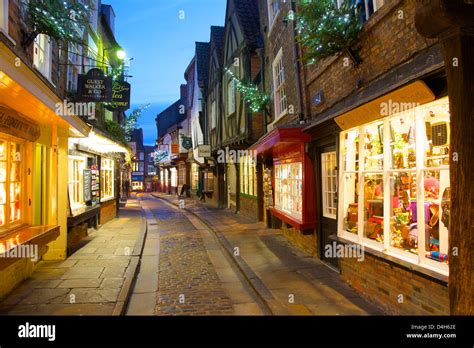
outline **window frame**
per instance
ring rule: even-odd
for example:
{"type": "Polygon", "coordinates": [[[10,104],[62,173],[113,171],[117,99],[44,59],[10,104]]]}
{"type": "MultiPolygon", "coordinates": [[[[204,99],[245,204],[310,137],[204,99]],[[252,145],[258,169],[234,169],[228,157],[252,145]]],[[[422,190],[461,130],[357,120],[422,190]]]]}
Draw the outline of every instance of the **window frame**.
{"type": "Polygon", "coordinates": [[[7,34],[9,33],[9,0],[1,0],[0,7],[2,10],[2,14],[0,17],[0,32],[3,32],[7,34]]]}
{"type": "Polygon", "coordinates": [[[288,215],[300,222],[304,221],[303,220],[304,211],[303,202],[303,178],[304,166],[302,161],[293,161],[289,162],[282,162],[274,164],[275,182],[275,190],[274,209],[275,209],[288,215]],[[285,185],[294,188],[298,191],[298,186],[302,187],[299,191],[300,191],[301,195],[295,194],[289,194],[287,195],[294,199],[296,198],[300,200],[301,207],[301,211],[299,214],[296,210],[288,209],[279,203],[283,202],[282,194],[284,194],[282,188],[283,180],[291,180],[288,178],[284,178],[279,176],[280,173],[286,169],[286,171],[294,171],[295,167],[298,171],[299,168],[299,177],[291,179],[292,183],[285,185]],[[278,198],[282,197],[281,199],[278,198]]]}
{"type": "Polygon", "coordinates": [[[50,37],[44,34],[38,34],[34,41],[33,48],[33,65],[37,71],[38,71],[45,77],[50,81],[52,77],[52,41],[50,37]],[[41,60],[41,52],[43,55],[43,60],[41,60]]]}
{"type": "Polygon", "coordinates": [[[279,120],[287,114],[288,114],[288,102],[286,90],[286,82],[285,71],[283,61],[283,48],[280,49],[274,60],[272,64],[273,85],[274,107],[275,121],[279,120]],[[285,105],[285,109],[281,110],[283,105],[285,105]]]}
{"type": "Polygon", "coordinates": [[[0,184],[1,185],[5,185],[5,203],[3,204],[4,208],[4,224],[0,226],[0,236],[7,234],[11,230],[27,224],[27,214],[24,199],[27,188],[26,171],[25,142],[17,139],[11,138],[7,136],[0,139],[2,141],[6,144],[5,155],[5,160],[0,161],[6,164],[5,173],[5,181],[0,184]],[[12,214],[11,205],[17,203],[19,204],[20,219],[14,221],[10,221],[12,214]],[[11,158],[11,148],[12,144],[18,145],[20,150],[20,160],[13,161],[11,158]],[[12,177],[11,174],[13,166],[13,162],[17,162],[20,180],[16,181],[12,181],[12,177]],[[12,200],[11,197],[11,189],[14,184],[18,184],[20,188],[19,198],[12,200]]]}
{"type": "Polygon", "coordinates": [[[267,0],[268,19],[269,23],[269,33],[270,33],[281,11],[280,3],[280,0],[267,0]],[[276,13],[275,10],[275,3],[277,8],[276,9],[276,13]]]}
{"type": "Polygon", "coordinates": [[[240,187],[239,189],[241,194],[251,197],[257,197],[256,174],[256,167],[253,163],[251,156],[246,156],[240,158],[240,169],[239,173],[240,179],[240,187]]]}
{"type": "Polygon", "coordinates": [[[100,175],[100,192],[101,202],[109,200],[115,198],[115,160],[108,158],[101,158],[100,175]]]}
{"type": "Polygon", "coordinates": [[[337,166],[337,151],[331,151],[329,152],[325,152],[321,154],[321,167],[322,189],[321,191],[322,195],[322,208],[323,216],[330,219],[335,220],[337,219],[337,199],[338,189],[337,166]],[[334,164],[334,168],[329,176],[328,172],[328,165],[332,165],[330,164],[334,164]],[[334,191],[329,190],[332,182],[334,186],[334,191]],[[333,197],[333,201],[331,203],[329,197],[333,197]],[[330,210],[334,210],[334,213],[331,213],[330,210]]]}
{"type": "MultiPolygon", "coordinates": [[[[426,136],[425,121],[426,113],[436,105],[446,104],[449,100],[447,96],[435,101],[401,113],[396,113],[345,131],[340,133],[340,145],[341,155],[339,159],[339,168],[341,168],[341,174],[339,178],[338,236],[355,243],[444,275],[448,275],[449,269],[447,264],[429,259],[426,255],[426,231],[424,214],[418,214],[417,229],[417,241],[416,254],[391,245],[392,238],[390,221],[392,217],[391,196],[391,181],[396,174],[403,173],[408,173],[416,178],[416,189],[415,194],[416,208],[417,212],[425,212],[425,196],[424,179],[426,172],[447,172],[449,177],[449,165],[441,165],[437,167],[429,167],[425,165],[426,156],[425,141],[426,136]],[[346,206],[353,199],[346,196],[347,186],[344,181],[348,179],[348,175],[358,176],[357,202],[364,202],[365,198],[364,185],[366,175],[378,175],[383,177],[382,183],[383,193],[383,241],[375,241],[364,236],[364,205],[359,203],[358,210],[357,234],[348,231],[343,227],[346,213],[346,206]],[[393,165],[391,143],[392,134],[390,121],[405,115],[413,117],[415,126],[415,143],[416,167],[396,169],[393,165]],[[384,163],[383,170],[365,169],[366,160],[364,155],[365,147],[365,137],[360,135],[365,133],[366,127],[383,121],[383,143],[384,163]],[[358,130],[359,169],[357,169],[355,163],[347,170],[345,160],[345,135],[358,130]]],[[[447,243],[447,238],[441,235],[440,231],[439,242],[447,243]]],[[[439,196],[443,195],[440,189],[439,196]]],[[[446,250],[450,246],[446,244],[446,250]]]]}
{"type": "Polygon", "coordinates": [[[84,172],[87,166],[85,157],[75,156],[69,156],[68,159],[69,170],[68,179],[68,187],[69,191],[70,207],[72,211],[79,209],[85,206],[84,195],[84,172]],[[78,176],[77,180],[74,176],[76,168],[74,164],[77,164],[78,176]],[[76,201],[76,197],[80,197],[80,199],[76,201]],[[71,184],[73,186],[71,189],[71,184]]]}
{"type": "Polygon", "coordinates": [[[236,83],[235,79],[230,78],[227,84],[227,116],[229,117],[235,114],[237,110],[236,104],[237,100],[236,95],[236,83]]]}

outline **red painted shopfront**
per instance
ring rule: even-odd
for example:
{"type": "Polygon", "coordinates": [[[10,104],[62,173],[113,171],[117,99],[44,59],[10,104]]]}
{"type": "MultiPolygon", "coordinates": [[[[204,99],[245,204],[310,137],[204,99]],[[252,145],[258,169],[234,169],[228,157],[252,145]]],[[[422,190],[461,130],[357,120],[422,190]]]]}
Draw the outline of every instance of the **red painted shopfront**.
{"type": "Polygon", "coordinates": [[[264,165],[263,173],[271,173],[271,184],[266,185],[264,180],[264,204],[274,218],[275,217],[294,228],[301,231],[314,229],[316,222],[316,201],[314,193],[314,171],[312,162],[305,150],[307,142],[311,141],[311,137],[303,132],[301,127],[280,127],[275,129],[250,148],[256,151],[260,160],[264,165]]]}

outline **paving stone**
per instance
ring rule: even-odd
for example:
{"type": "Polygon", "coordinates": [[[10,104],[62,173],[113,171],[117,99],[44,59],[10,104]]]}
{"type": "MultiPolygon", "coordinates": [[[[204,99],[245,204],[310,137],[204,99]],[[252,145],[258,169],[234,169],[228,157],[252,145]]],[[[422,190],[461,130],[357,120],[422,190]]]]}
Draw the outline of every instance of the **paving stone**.
{"type": "MultiPolygon", "coordinates": [[[[119,295],[120,289],[74,289],[68,294],[75,296],[75,302],[73,302],[77,304],[84,303],[99,303],[116,302],[119,295]]],[[[62,303],[70,303],[69,298],[62,303]]]]}
{"type": "Polygon", "coordinates": [[[99,278],[100,276],[103,272],[105,268],[103,267],[85,267],[81,268],[74,268],[70,269],[61,276],[61,279],[80,279],[95,278],[99,278]]]}
{"type": "Polygon", "coordinates": [[[102,279],[90,278],[88,279],[70,279],[62,281],[58,286],[58,288],[71,288],[69,289],[76,288],[99,288],[102,282],[102,279]]]}
{"type": "Polygon", "coordinates": [[[124,278],[104,278],[102,282],[100,287],[102,288],[106,288],[119,289],[121,288],[124,282],[124,278]]]}

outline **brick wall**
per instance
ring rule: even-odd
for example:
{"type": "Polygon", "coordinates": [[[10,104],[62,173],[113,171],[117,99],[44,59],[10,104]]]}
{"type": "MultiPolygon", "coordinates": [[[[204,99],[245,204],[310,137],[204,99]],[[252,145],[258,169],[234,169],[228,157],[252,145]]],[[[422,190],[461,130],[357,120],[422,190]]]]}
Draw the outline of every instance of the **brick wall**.
{"type": "Polygon", "coordinates": [[[240,213],[241,215],[252,219],[253,220],[258,221],[258,202],[256,197],[251,197],[240,195],[240,213]]]}
{"type": "Polygon", "coordinates": [[[426,40],[418,34],[415,25],[415,2],[408,0],[393,0],[380,8],[366,23],[358,41],[355,46],[358,50],[362,62],[356,69],[346,53],[342,53],[333,57],[328,58],[314,65],[307,65],[306,73],[302,75],[306,85],[305,98],[305,105],[310,107],[310,114],[312,118],[317,118],[318,113],[328,110],[338,102],[355,92],[368,86],[376,79],[396,66],[411,59],[419,52],[437,43],[437,40],[426,40]],[[317,108],[311,100],[321,89],[325,93],[325,102],[317,108]],[[361,84],[358,88],[358,79],[361,79],[361,84]]]}
{"type": "Polygon", "coordinates": [[[363,295],[383,308],[390,314],[399,315],[449,315],[449,303],[448,288],[446,284],[441,284],[394,264],[365,253],[365,261],[359,262],[353,258],[345,258],[341,260],[341,278],[363,295]],[[402,295],[403,302],[399,303],[400,295],[402,295]]]}
{"type": "MultiPolygon", "coordinates": [[[[296,120],[299,112],[298,108],[297,75],[297,71],[295,63],[297,61],[294,50],[294,43],[293,26],[290,20],[286,25],[283,20],[291,9],[291,1],[279,2],[280,12],[270,29],[267,0],[258,0],[259,4],[261,25],[265,39],[265,89],[268,93],[273,90],[273,72],[272,65],[281,48],[283,53],[283,63],[285,75],[285,84],[288,106],[291,112],[277,122],[280,125],[289,123],[296,120]]],[[[272,117],[271,121],[275,120],[274,96],[272,95],[269,107],[272,117]]]]}
{"type": "MultiPolygon", "coordinates": [[[[285,238],[291,242],[294,245],[309,255],[314,257],[318,256],[317,243],[316,234],[312,231],[302,231],[294,228],[283,222],[281,229],[285,238]]],[[[273,216],[272,219],[276,219],[273,216]]]]}

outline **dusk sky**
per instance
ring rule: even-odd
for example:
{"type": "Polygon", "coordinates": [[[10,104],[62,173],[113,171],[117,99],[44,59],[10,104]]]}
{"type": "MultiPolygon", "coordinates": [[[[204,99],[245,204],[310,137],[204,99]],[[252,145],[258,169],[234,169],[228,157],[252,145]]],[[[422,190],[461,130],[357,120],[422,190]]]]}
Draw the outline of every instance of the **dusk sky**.
{"type": "Polygon", "coordinates": [[[152,104],[139,122],[139,126],[144,129],[145,143],[152,146],[156,140],[156,128],[154,120],[157,114],[179,98],[179,87],[184,81],[184,71],[193,57],[196,41],[209,42],[211,25],[223,25],[224,21],[226,1],[222,0],[104,0],[103,3],[112,4],[116,13],[116,36],[117,40],[127,52],[128,57],[134,58],[131,64],[129,75],[134,76],[130,80],[132,87],[132,108],[144,104],[152,104]],[[180,19],[180,11],[184,11],[185,19],[180,19]]]}

